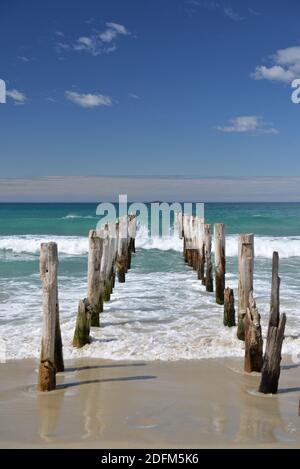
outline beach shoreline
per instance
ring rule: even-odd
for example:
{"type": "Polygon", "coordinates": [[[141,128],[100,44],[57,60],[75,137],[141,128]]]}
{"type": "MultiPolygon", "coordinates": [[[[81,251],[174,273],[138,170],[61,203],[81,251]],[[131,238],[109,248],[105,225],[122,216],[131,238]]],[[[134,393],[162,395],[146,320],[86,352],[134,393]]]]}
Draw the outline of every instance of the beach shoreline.
{"type": "Polygon", "coordinates": [[[57,375],[57,390],[50,393],[38,393],[36,388],[38,360],[11,361],[0,365],[0,405],[1,409],[0,448],[244,448],[298,448],[300,439],[300,423],[298,415],[298,403],[300,391],[300,366],[292,363],[287,355],[283,360],[278,396],[264,396],[257,393],[259,378],[257,374],[248,375],[243,372],[243,359],[237,358],[191,360],[172,362],[125,362],[83,358],[74,360],[66,360],[66,371],[57,375]]]}

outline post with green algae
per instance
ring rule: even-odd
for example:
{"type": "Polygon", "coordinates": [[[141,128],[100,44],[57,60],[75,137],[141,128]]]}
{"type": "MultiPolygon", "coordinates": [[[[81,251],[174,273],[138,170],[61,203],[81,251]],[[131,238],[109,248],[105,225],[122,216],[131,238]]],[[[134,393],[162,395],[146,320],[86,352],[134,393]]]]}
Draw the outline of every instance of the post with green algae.
{"type": "Polygon", "coordinates": [[[87,300],[88,299],[84,299],[79,301],[78,312],[73,340],[72,345],[77,348],[81,348],[87,344],[91,343],[90,333],[91,317],[92,313],[92,309],[87,300]]]}

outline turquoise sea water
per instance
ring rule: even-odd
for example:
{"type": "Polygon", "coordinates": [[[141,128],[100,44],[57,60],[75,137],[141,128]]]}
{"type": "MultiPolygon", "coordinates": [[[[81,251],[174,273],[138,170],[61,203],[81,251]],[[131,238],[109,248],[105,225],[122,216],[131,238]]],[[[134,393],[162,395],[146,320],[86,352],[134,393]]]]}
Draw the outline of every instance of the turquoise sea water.
{"type": "MultiPolygon", "coordinates": [[[[94,341],[79,352],[70,346],[76,315],[78,300],[86,295],[87,253],[87,232],[95,227],[99,219],[96,215],[97,204],[0,204],[0,339],[5,341],[7,358],[38,357],[41,328],[41,294],[38,269],[40,241],[54,241],[58,243],[60,261],[59,280],[59,292],[62,328],[66,357],[85,355],[116,359],[156,359],[167,360],[243,354],[243,346],[235,337],[236,331],[222,328],[222,307],[215,305],[213,295],[206,293],[198,281],[194,272],[183,263],[181,251],[183,246],[177,235],[160,238],[149,238],[147,228],[141,224],[137,237],[137,253],[125,284],[117,285],[111,300],[102,316],[102,326],[100,330],[93,330],[94,341]]],[[[237,233],[255,232],[255,293],[261,314],[265,333],[269,305],[272,251],[277,250],[280,256],[281,292],[282,310],[288,314],[287,334],[284,351],[297,354],[300,347],[300,204],[213,204],[205,205],[205,216],[208,223],[222,222],[226,223],[227,285],[237,289],[237,233]]]]}

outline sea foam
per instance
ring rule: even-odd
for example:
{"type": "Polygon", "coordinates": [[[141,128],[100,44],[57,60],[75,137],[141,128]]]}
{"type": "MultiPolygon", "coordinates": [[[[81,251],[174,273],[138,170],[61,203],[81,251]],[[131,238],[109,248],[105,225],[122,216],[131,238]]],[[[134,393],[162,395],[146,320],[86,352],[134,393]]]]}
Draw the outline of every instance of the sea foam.
{"type": "MultiPolygon", "coordinates": [[[[18,236],[0,236],[0,252],[3,251],[17,253],[38,254],[40,249],[40,243],[45,242],[52,241],[57,243],[60,255],[73,256],[83,256],[87,255],[88,249],[88,242],[87,237],[74,236],[40,235],[22,235],[18,236]]],[[[281,237],[255,236],[255,256],[258,258],[264,258],[271,259],[274,251],[278,251],[280,258],[285,258],[300,257],[300,237],[281,237]]],[[[182,251],[182,242],[176,234],[163,237],[149,237],[147,230],[143,228],[138,231],[136,242],[137,248],[148,250],[155,249],[163,251],[173,250],[178,252],[182,251]]],[[[235,258],[238,254],[238,235],[228,235],[226,238],[226,256],[235,258]]],[[[214,242],[212,248],[214,252],[214,242]]]]}

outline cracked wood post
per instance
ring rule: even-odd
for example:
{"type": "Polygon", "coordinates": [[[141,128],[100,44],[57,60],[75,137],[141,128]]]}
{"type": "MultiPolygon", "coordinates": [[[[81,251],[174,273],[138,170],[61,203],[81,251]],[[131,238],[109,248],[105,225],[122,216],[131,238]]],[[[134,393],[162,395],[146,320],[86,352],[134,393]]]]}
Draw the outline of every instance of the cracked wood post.
{"type": "Polygon", "coordinates": [[[89,232],[89,244],[88,267],[88,285],[87,300],[91,308],[91,326],[98,327],[100,326],[100,314],[103,310],[103,304],[101,286],[100,269],[101,265],[101,261],[103,249],[103,241],[94,229],[89,232]]]}
{"type": "Polygon", "coordinates": [[[206,274],[205,279],[206,291],[211,292],[213,292],[213,270],[212,265],[211,250],[212,240],[211,231],[211,227],[209,224],[205,224],[204,227],[204,241],[205,247],[206,269],[206,274]]]}
{"type": "Polygon", "coordinates": [[[235,315],[235,311],[234,294],[233,290],[227,287],[224,291],[224,318],[223,320],[224,326],[231,327],[232,327],[236,326],[235,315]]]}
{"type": "Polygon", "coordinates": [[[264,358],[259,392],[266,394],[276,394],[278,390],[278,385],[280,374],[281,352],[284,336],[286,321],[286,315],[284,314],[280,315],[280,300],[279,296],[280,286],[280,279],[278,275],[279,265],[279,257],[277,252],[273,252],[272,279],[272,283],[271,300],[269,322],[266,347],[264,358]]]}
{"type": "Polygon", "coordinates": [[[55,338],[57,311],[57,278],[58,266],[57,243],[42,243],[40,255],[40,273],[43,295],[43,326],[41,346],[41,352],[38,382],[38,389],[41,391],[50,391],[56,388],[55,350],[55,338]]]}
{"type": "Polygon", "coordinates": [[[261,326],[260,321],[260,315],[256,306],[256,303],[253,297],[253,292],[250,292],[249,299],[249,307],[247,310],[245,317],[245,347],[244,370],[249,373],[254,372],[261,372],[263,364],[263,343],[261,326]]]}
{"type": "Polygon", "coordinates": [[[75,348],[80,348],[87,344],[91,343],[90,334],[90,329],[91,321],[92,309],[87,299],[79,300],[78,312],[75,330],[72,343],[75,348]]]}
{"type": "Polygon", "coordinates": [[[239,269],[238,304],[238,324],[237,337],[241,340],[245,340],[245,328],[244,321],[247,309],[249,306],[249,296],[251,291],[253,291],[253,281],[254,259],[254,234],[244,234],[239,236],[239,246],[238,265],[239,269]]]}
{"type": "Polygon", "coordinates": [[[215,271],[216,293],[216,303],[222,305],[224,304],[225,274],[226,267],[225,246],[225,227],[224,223],[214,224],[215,246],[215,271]]]}

